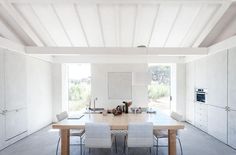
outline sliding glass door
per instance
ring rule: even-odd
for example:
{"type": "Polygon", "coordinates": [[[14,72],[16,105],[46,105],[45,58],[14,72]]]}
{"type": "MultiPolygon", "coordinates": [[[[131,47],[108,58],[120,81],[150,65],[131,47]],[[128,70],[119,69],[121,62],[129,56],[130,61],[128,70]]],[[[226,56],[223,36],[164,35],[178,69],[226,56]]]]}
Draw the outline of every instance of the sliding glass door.
{"type": "Polygon", "coordinates": [[[170,65],[156,64],[149,64],[149,71],[151,75],[152,79],[151,83],[148,87],[149,106],[151,108],[156,108],[163,112],[168,114],[170,113],[171,105],[171,67],[170,65]]]}

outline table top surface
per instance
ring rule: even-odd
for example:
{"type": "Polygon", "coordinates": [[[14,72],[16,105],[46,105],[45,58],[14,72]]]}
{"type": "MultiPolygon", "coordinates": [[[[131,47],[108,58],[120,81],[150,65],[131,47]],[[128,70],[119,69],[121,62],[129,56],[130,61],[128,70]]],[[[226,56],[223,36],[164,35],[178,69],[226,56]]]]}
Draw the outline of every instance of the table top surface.
{"type": "Polygon", "coordinates": [[[158,112],[154,114],[143,113],[139,114],[128,113],[130,114],[124,114],[117,116],[112,115],[114,114],[106,114],[108,115],[104,116],[101,114],[84,114],[84,116],[80,118],[76,119],[66,119],[60,122],[54,124],[51,126],[55,129],[82,129],[85,127],[85,123],[90,123],[95,122],[93,123],[105,122],[109,124],[110,124],[112,130],[125,130],[128,128],[128,124],[132,122],[137,122],[135,123],[142,122],[152,122],[153,124],[154,129],[173,129],[175,130],[184,128],[184,124],[176,121],[169,116],[166,115],[160,112],[158,112]]]}

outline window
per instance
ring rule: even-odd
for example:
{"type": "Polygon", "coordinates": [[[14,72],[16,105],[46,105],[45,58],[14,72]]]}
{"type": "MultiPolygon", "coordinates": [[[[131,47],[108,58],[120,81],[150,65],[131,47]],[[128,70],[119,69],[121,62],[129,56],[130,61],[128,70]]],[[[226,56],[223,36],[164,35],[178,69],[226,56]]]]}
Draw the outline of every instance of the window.
{"type": "Polygon", "coordinates": [[[79,111],[85,108],[89,104],[91,96],[91,69],[90,64],[67,64],[68,78],[68,111],[71,112],[79,111]]]}

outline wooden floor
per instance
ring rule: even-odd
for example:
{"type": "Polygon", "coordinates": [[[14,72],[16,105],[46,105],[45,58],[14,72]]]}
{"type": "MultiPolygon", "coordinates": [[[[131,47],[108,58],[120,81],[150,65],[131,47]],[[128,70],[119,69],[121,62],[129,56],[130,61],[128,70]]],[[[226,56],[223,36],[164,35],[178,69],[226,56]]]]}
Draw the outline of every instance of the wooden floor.
{"type": "MultiPolygon", "coordinates": [[[[190,125],[186,124],[186,127],[180,134],[183,145],[184,155],[236,155],[236,150],[233,149],[222,143],[216,139],[201,131],[190,125]]],[[[55,155],[56,145],[58,138],[58,131],[52,130],[51,125],[30,136],[1,151],[0,150],[0,155],[55,155]]],[[[143,149],[129,149],[129,155],[144,155],[149,153],[147,149],[141,148],[143,149]]],[[[110,150],[106,149],[95,149],[91,151],[90,155],[106,155],[110,154],[110,150]]],[[[118,136],[118,145],[119,145],[117,154],[113,150],[113,155],[123,155],[123,140],[122,136],[118,136]]],[[[78,145],[71,145],[71,155],[80,155],[80,149],[78,145]]],[[[159,151],[159,155],[167,155],[167,148],[161,148],[159,151]]],[[[77,139],[72,139],[72,143],[78,143],[77,139]]],[[[153,155],[155,154],[155,147],[152,151],[153,155]]],[[[85,154],[88,155],[88,150],[86,150],[85,154]]],[[[166,143],[166,141],[162,141],[161,143],[166,143]]],[[[178,155],[179,153],[179,149],[178,147],[178,155]]]]}

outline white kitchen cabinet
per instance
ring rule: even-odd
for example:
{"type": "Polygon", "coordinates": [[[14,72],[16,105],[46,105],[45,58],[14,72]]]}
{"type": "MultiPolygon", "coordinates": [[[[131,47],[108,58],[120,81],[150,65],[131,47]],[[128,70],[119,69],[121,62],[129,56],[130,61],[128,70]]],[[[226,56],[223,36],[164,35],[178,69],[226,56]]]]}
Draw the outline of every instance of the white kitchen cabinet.
{"type": "Polygon", "coordinates": [[[236,148],[236,60],[236,48],[232,48],[234,49],[230,49],[228,55],[228,106],[230,109],[230,111],[228,113],[228,144],[233,147],[236,148]]]}
{"type": "Polygon", "coordinates": [[[216,107],[208,105],[208,133],[213,136],[225,143],[227,143],[227,111],[223,108],[216,107]]]}
{"type": "Polygon", "coordinates": [[[6,109],[9,110],[14,109],[21,108],[26,106],[26,92],[27,94],[26,87],[26,63],[25,56],[21,54],[10,52],[5,52],[5,95],[6,109]]]}
{"type": "Polygon", "coordinates": [[[236,149],[236,109],[235,111],[233,110],[232,110],[228,112],[228,145],[229,145],[236,149]]]}
{"type": "Polygon", "coordinates": [[[22,109],[13,110],[6,113],[6,125],[5,125],[7,130],[6,131],[5,140],[7,141],[27,131],[27,112],[26,108],[22,108],[22,109]]]}
{"type": "Polygon", "coordinates": [[[7,146],[26,136],[27,134],[27,106],[26,77],[26,63],[25,56],[21,54],[16,53],[7,51],[2,51],[0,54],[0,111],[0,124],[1,128],[0,133],[0,150],[7,146]]]}
{"type": "Polygon", "coordinates": [[[3,113],[4,105],[4,57],[3,50],[2,52],[0,48],[0,150],[3,149],[4,145],[4,135],[5,131],[4,124],[4,117],[3,113]]]}
{"type": "Polygon", "coordinates": [[[192,124],[194,124],[194,106],[195,108],[194,100],[194,96],[195,80],[195,66],[194,62],[191,62],[186,65],[186,121],[192,124]]]}
{"type": "Polygon", "coordinates": [[[208,131],[208,105],[201,103],[197,103],[196,101],[195,108],[195,126],[202,130],[206,132],[208,131]]]}
{"type": "Polygon", "coordinates": [[[236,48],[232,49],[230,49],[228,55],[228,107],[229,107],[234,110],[236,110],[236,48]]]}
{"type": "Polygon", "coordinates": [[[207,88],[207,79],[206,81],[207,77],[207,58],[205,57],[203,58],[202,58],[196,61],[195,64],[195,79],[196,77],[195,83],[195,87],[198,88],[207,88]]]}
{"type": "Polygon", "coordinates": [[[207,98],[207,104],[219,107],[225,108],[227,105],[227,50],[215,54],[211,55],[210,55],[207,60],[207,87],[208,91],[207,98]]]}

